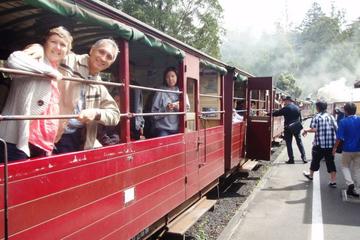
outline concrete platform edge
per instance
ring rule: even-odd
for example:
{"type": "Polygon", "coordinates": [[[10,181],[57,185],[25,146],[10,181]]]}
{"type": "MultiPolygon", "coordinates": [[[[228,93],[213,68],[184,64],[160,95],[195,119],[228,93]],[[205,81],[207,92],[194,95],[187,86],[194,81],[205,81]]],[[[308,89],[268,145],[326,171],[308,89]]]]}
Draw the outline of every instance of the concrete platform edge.
{"type": "Polygon", "coordinates": [[[240,207],[232,218],[227,225],[223,230],[217,239],[218,240],[231,240],[231,238],[234,233],[240,224],[243,218],[246,214],[250,203],[254,198],[257,193],[266,183],[270,177],[274,169],[274,165],[275,167],[277,162],[278,163],[284,158],[283,155],[286,154],[286,148],[284,148],[261,179],[253,191],[245,201],[240,207]]]}

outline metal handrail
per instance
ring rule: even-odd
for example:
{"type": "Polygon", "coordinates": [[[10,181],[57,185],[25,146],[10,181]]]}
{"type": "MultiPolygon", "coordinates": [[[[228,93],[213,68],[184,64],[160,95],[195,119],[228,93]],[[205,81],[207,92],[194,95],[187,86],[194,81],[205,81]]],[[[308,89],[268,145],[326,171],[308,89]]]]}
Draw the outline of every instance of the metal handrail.
{"type": "Polygon", "coordinates": [[[179,91],[169,90],[161,89],[146,87],[135,85],[129,85],[130,88],[145,90],[151,91],[162,92],[173,93],[178,94],[182,94],[183,92],[184,91],[179,91]]]}
{"type": "Polygon", "coordinates": [[[266,111],[268,109],[250,109],[253,111],[266,111]]]}
{"type": "MultiPolygon", "coordinates": [[[[0,115],[0,121],[22,120],[34,120],[53,119],[67,119],[78,118],[79,116],[79,114],[73,114],[69,115],[0,115]]],[[[130,113],[123,113],[125,114],[120,114],[120,117],[130,117],[133,115],[130,113]]]]}
{"type": "Polygon", "coordinates": [[[204,97],[215,98],[220,98],[221,100],[222,96],[215,95],[203,94],[199,94],[200,97],[204,97]]]}
{"type": "Polygon", "coordinates": [[[201,114],[205,114],[218,113],[225,113],[225,111],[203,111],[199,113],[201,114]]]}
{"type": "Polygon", "coordinates": [[[233,96],[233,100],[246,100],[246,98],[234,97],[233,96]]]}
{"type": "MultiPolygon", "coordinates": [[[[124,87],[124,83],[118,83],[101,81],[93,80],[89,80],[81,78],[71,77],[63,77],[62,80],[69,81],[78,82],[86,84],[90,84],[103,85],[111,86],[124,87]]],[[[48,75],[30,72],[16,69],[6,68],[2,68],[1,66],[0,71],[2,72],[19,75],[33,76],[34,77],[45,78],[49,80],[53,80],[55,79],[51,79],[48,75]]],[[[182,94],[184,92],[182,91],[178,91],[161,89],[146,87],[134,85],[129,85],[130,88],[146,90],[150,91],[165,92],[178,94],[182,94]]]]}
{"type": "Polygon", "coordinates": [[[257,102],[266,102],[266,100],[256,99],[250,99],[250,101],[257,102]]]}
{"type": "MultiPolygon", "coordinates": [[[[67,119],[78,118],[80,114],[73,114],[71,115],[0,115],[0,121],[22,120],[34,120],[53,119],[67,119]]],[[[187,112],[159,112],[157,113],[122,113],[121,112],[120,117],[124,117],[129,118],[140,116],[152,116],[173,115],[183,115],[187,112]]]]}
{"type": "Polygon", "coordinates": [[[246,110],[236,110],[237,113],[246,112],[248,111],[246,110]]]}
{"type": "Polygon", "coordinates": [[[158,113],[130,113],[132,117],[143,116],[155,116],[170,115],[183,115],[187,112],[162,112],[158,113]]]}
{"type": "MultiPolygon", "coordinates": [[[[70,77],[63,77],[62,80],[69,81],[78,82],[86,84],[106,85],[111,86],[117,86],[122,87],[125,85],[122,83],[118,83],[101,81],[93,80],[87,80],[82,78],[70,77]]],[[[11,74],[21,75],[37,77],[41,78],[45,78],[49,80],[53,80],[55,79],[51,79],[48,75],[36,73],[20,70],[8,68],[0,68],[0,71],[11,74]]]]}

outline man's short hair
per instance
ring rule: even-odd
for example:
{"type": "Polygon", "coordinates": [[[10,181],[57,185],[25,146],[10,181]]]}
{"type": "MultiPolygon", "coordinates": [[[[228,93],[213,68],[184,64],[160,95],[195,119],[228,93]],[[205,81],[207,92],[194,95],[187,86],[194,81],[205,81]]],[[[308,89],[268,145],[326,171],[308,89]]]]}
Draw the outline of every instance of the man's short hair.
{"type": "Polygon", "coordinates": [[[113,61],[115,61],[115,59],[116,59],[119,52],[119,49],[117,43],[112,39],[110,38],[106,38],[108,39],[101,39],[96,42],[92,45],[91,49],[99,48],[101,46],[105,44],[107,44],[111,45],[114,49],[114,57],[113,61]]]}
{"type": "Polygon", "coordinates": [[[347,102],[344,106],[344,110],[346,115],[355,115],[357,108],[357,106],[352,102],[347,102]]]}
{"type": "Polygon", "coordinates": [[[318,100],[320,101],[317,101],[315,105],[319,112],[325,112],[327,109],[327,102],[322,100],[318,100]]]}

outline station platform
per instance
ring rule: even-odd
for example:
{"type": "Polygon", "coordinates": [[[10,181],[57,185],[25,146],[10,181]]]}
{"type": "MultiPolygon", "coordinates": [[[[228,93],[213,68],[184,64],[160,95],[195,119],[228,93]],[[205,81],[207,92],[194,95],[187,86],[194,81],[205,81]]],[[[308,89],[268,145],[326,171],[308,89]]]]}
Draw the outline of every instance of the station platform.
{"type": "Polygon", "coordinates": [[[238,240],[242,239],[261,240],[302,240],[306,239],[313,240],[345,240],[360,239],[360,201],[355,199],[347,199],[343,197],[343,191],[346,187],[340,168],[340,161],[341,155],[337,154],[335,159],[337,168],[337,188],[330,188],[328,185],[329,179],[324,160],[321,164],[320,171],[314,175],[314,181],[307,180],[302,174],[304,170],[308,171],[310,165],[313,134],[308,134],[303,140],[307,158],[309,163],[303,164],[294,139],[293,142],[293,148],[295,156],[295,164],[289,165],[284,163],[288,159],[285,147],[274,163],[272,167],[259,183],[256,189],[241,207],[218,238],[218,240],[238,240]]]}

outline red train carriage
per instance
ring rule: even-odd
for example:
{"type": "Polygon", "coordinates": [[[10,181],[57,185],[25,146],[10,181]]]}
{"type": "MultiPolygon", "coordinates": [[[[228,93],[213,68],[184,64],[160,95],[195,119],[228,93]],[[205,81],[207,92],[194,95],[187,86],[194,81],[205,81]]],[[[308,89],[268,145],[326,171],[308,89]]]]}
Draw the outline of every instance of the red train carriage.
{"type": "Polygon", "coordinates": [[[247,77],[251,77],[251,75],[235,68],[228,67],[228,74],[226,75],[226,79],[224,87],[225,103],[225,126],[227,126],[225,129],[225,171],[231,174],[231,170],[245,162],[245,143],[247,115],[247,77]]]}
{"type": "Polygon", "coordinates": [[[304,120],[310,118],[314,115],[315,111],[315,105],[312,101],[306,100],[302,101],[300,101],[299,104],[301,111],[302,117],[304,120]]]}
{"type": "Polygon", "coordinates": [[[265,143],[258,143],[263,136],[261,131],[269,131],[270,118],[265,116],[256,117],[248,115],[251,92],[273,89],[267,78],[265,84],[251,78],[246,83],[236,80],[238,75],[252,77],[239,69],[227,72],[226,65],[98,1],[62,1],[26,0],[21,1],[4,1],[0,3],[1,18],[0,23],[0,56],[3,61],[14,50],[22,49],[31,42],[39,42],[43,32],[54,25],[65,25],[74,36],[74,48],[76,53],[85,53],[96,40],[110,36],[117,40],[120,50],[118,61],[102,76],[109,87],[119,87],[122,95],[121,108],[121,144],[96,149],[16,162],[0,166],[1,192],[6,194],[0,200],[1,215],[5,217],[0,219],[0,238],[16,239],[129,239],[135,237],[144,237],[170,221],[184,208],[203,196],[209,189],[217,183],[220,176],[234,168],[245,155],[244,143],[246,122],[250,119],[248,126],[247,146],[252,146],[247,155],[252,158],[267,159],[269,150],[267,134],[265,143]],[[131,89],[142,89],[146,103],[151,101],[151,94],[159,89],[153,88],[160,84],[163,70],[169,66],[176,66],[179,72],[180,102],[180,111],[174,114],[180,115],[180,133],[166,137],[152,138],[135,141],[131,139],[131,118],[135,116],[149,117],[157,114],[149,112],[130,114],[131,89]],[[232,114],[234,100],[238,101],[238,112],[244,114],[242,122],[231,124],[231,128],[225,128],[232,114]],[[185,94],[189,96],[190,110],[185,112],[185,94]],[[266,155],[257,153],[265,151],[266,155]]]}

